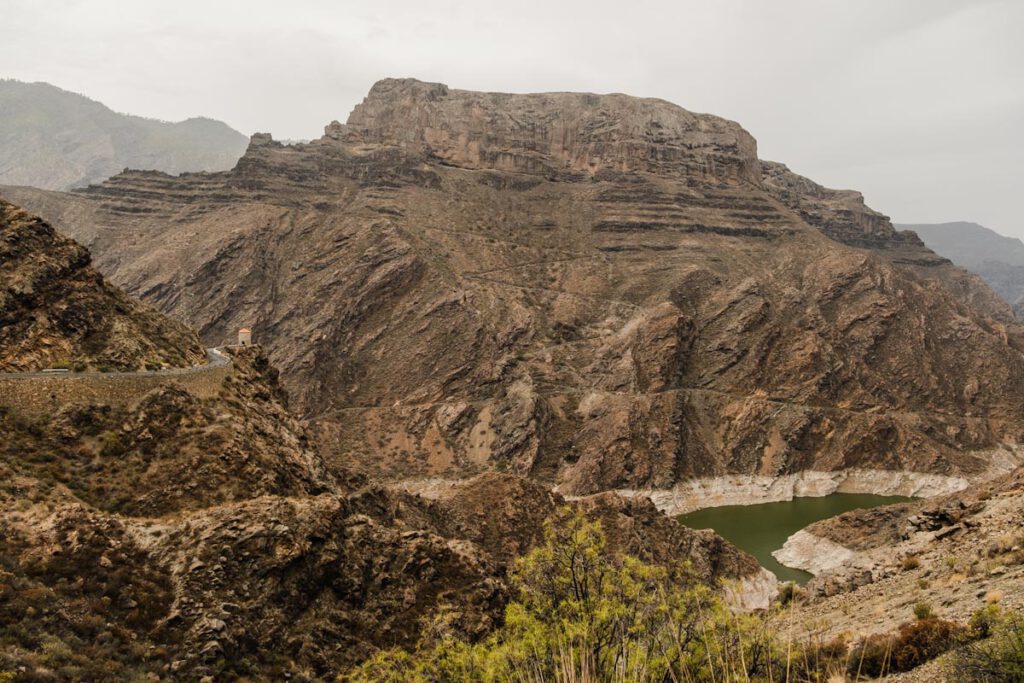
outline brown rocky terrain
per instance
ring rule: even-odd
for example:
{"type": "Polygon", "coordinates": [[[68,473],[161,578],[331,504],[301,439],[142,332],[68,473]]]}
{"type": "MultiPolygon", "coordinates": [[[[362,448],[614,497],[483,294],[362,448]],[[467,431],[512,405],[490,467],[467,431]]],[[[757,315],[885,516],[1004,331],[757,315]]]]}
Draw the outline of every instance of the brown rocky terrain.
{"type": "Polygon", "coordinates": [[[696,576],[705,581],[713,581],[718,577],[756,577],[761,567],[748,555],[738,552],[720,537],[708,530],[694,530],[677,523],[657,510],[648,499],[629,499],[610,493],[595,494],[567,503],[564,498],[532,480],[509,474],[491,472],[463,481],[448,484],[416,498],[425,500],[419,514],[425,515],[422,524],[436,529],[445,536],[470,540],[484,548],[501,563],[508,564],[541,542],[544,521],[566,504],[575,505],[600,522],[609,543],[614,547],[650,562],[665,565],[672,565],[687,557],[696,576]]]}
{"type": "MultiPolygon", "coordinates": [[[[538,542],[543,521],[564,504],[579,505],[606,525],[611,545],[670,565],[689,558],[697,577],[705,581],[760,577],[756,561],[708,532],[692,532],[661,514],[648,502],[629,501],[607,494],[571,504],[539,482],[496,472],[449,487],[447,495],[430,499],[377,485],[337,468],[330,472],[299,421],[288,412],[277,374],[258,348],[230,348],[230,369],[216,394],[199,396],[169,373],[165,384],[134,401],[77,401],[31,417],[0,407],[0,673],[13,672],[18,680],[191,680],[205,677],[304,680],[331,678],[381,648],[415,645],[425,627],[441,616],[450,633],[480,637],[500,622],[509,594],[507,571],[513,560],[538,542]]],[[[30,250],[19,240],[7,239],[9,273],[34,272],[32,292],[64,291],[96,306],[94,324],[110,330],[110,347],[123,348],[122,334],[148,349],[164,342],[143,335],[180,326],[137,304],[85,267],[89,252],[6,204],[12,223],[41,241],[30,250]],[[39,263],[64,264],[69,253],[81,267],[38,268],[39,263]]],[[[39,295],[23,299],[18,321],[49,316],[55,300],[39,295]]],[[[17,342],[1,337],[0,353],[14,358],[17,342]]]]}
{"type": "MultiPolygon", "coordinates": [[[[254,441],[241,453],[191,455],[202,440],[184,429],[175,436],[182,449],[162,456],[183,466],[174,482],[183,493],[163,489],[161,476],[132,478],[130,470],[137,457],[98,452],[91,467],[38,462],[48,451],[6,448],[0,466],[3,473],[0,559],[0,670],[27,670],[42,678],[75,679],[149,672],[165,678],[249,675],[263,680],[288,675],[317,678],[337,674],[382,647],[415,645],[426,625],[443,613],[448,630],[471,637],[484,635],[500,622],[509,593],[505,579],[510,562],[538,542],[541,522],[565,502],[534,482],[510,475],[491,475],[489,482],[465,481],[450,501],[431,501],[371,485],[349,491],[324,477],[315,457],[295,450],[294,442],[254,441]],[[493,503],[484,510],[468,502],[483,495],[493,503]],[[118,469],[103,461],[118,457],[129,461],[118,469]],[[245,479],[238,484],[224,484],[224,473],[245,479]],[[114,474],[135,486],[117,487],[114,474]],[[125,496],[104,502],[102,495],[125,496]]],[[[649,557],[674,565],[689,558],[701,580],[754,577],[760,571],[755,561],[710,533],[690,531],[647,506],[609,496],[582,504],[615,532],[610,542],[624,550],[647,549],[649,557]]]]}
{"type": "Polygon", "coordinates": [[[68,488],[78,499],[102,511],[150,517],[268,495],[311,495],[336,489],[336,483],[308,443],[305,433],[284,407],[274,371],[263,356],[241,348],[232,354],[233,366],[216,399],[199,399],[170,378],[164,387],[153,390],[133,406],[78,402],[61,408],[51,415],[32,419],[10,414],[4,415],[4,443],[0,445],[0,456],[20,473],[38,479],[48,479],[68,488]]]}
{"type": "MultiPolygon", "coordinates": [[[[968,488],[957,494],[868,510],[853,511],[813,524],[799,533],[811,535],[813,550],[802,559],[820,562],[823,556],[846,552],[843,564],[820,573],[810,582],[791,610],[784,614],[778,627],[801,636],[811,634],[824,639],[845,635],[848,641],[873,633],[887,633],[910,618],[916,605],[926,604],[939,616],[965,623],[978,609],[995,604],[1019,612],[1024,606],[1024,484],[1024,469],[968,488]]],[[[952,664],[940,662],[899,679],[910,681],[955,681],[956,672],[948,668],[952,664]]]]}
{"type": "Polygon", "coordinates": [[[196,335],[186,327],[133,300],[117,289],[105,283],[99,273],[91,267],[89,251],[54,231],[49,224],[0,199],[0,372],[35,370],[58,366],[68,368],[73,359],[81,369],[101,367],[120,370],[140,369],[146,366],[185,366],[205,361],[205,355],[196,335]]]}
{"type": "Polygon", "coordinates": [[[810,469],[879,468],[970,475],[987,469],[987,451],[1020,438],[1024,373],[1023,338],[1009,308],[975,277],[953,266],[864,204],[859,193],[825,189],[777,164],[758,160],[754,138],[735,123],[656,100],[568,93],[513,95],[468,92],[411,80],[387,80],[377,83],[345,124],[331,123],[320,140],[286,147],[261,134],[230,173],[169,175],[130,171],[70,196],[16,188],[4,191],[47,215],[96,251],[99,268],[121,287],[196,327],[207,344],[222,343],[240,326],[252,326],[332,464],[394,479],[462,477],[494,468],[529,475],[578,495],[619,488],[667,488],[682,480],[732,473],[773,476],[810,469]]]}

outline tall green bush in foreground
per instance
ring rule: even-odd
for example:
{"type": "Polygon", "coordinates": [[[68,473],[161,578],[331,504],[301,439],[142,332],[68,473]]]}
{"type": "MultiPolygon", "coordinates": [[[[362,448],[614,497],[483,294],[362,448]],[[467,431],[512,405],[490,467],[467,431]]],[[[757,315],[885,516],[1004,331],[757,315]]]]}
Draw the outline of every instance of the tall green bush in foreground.
{"type": "MultiPolygon", "coordinates": [[[[976,665],[1020,676],[1023,644],[1021,622],[997,621],[990,614],[982,628],[973,624],[970,630],[935,616],[927,605],[915,608],[916,619],[903,624],[893,633],[868,636],[851,645],[842,638],[818,642],[798,642],[777,633],[785,613],[737,614],[727,608],[716,590],[696,580],[685,565],[666,569],[608,550],[600,525],[567,508],[546,523],[544,543],[517,562],[511,577],[516,599],[507,606],[504,626],[480,643],[469,643],[452,636],[444,614],[436,619],[414,654],[396,649],[379,653],[344,679],[357,683],[423,683],[468,681],[486,683],[733,683],[737,682],[816,683],[845,680],[854,681],[909,670],[971,639],[989,637],[987,649],[967,649],[976,665]]],[[[1024,678],[987,678],[982,674],[973,681],[1020,680],[1024,678]]]]}
{"type": "Polygon", "coordinates": [[[545,525],[545,543],[517,562],[511,579],[519,599],[507,606],[505,626],[486,641],[472,645],[444,635],[443,622],[415,655],[393,650],[380,653],[348,678],[353,681],[512,681],[521,682],[560,681],[578,683],[593,681],[721,681],[784,678],[783,656],[760,618],[732,613],[712,589],[691,579],[685,565],[671,570],[608,551],[600,526],[578,513],[564,511],[545,525]]]}

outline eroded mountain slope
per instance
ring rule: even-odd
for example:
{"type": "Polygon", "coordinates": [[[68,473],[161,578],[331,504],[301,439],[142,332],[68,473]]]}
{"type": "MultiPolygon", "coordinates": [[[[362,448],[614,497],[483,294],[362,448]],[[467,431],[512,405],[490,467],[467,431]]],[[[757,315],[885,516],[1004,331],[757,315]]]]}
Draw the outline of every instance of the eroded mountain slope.
{"type": "Polygon", "coordinates": [[[103,271],[128,290],[195,325],[208,344],[229,338],[237,326],[253,326],[334,464],[397,479],[462,476],[489,469],[505,469],[558,483],[567,492],[670,486],[683,479],[731,472],[770,476],[807,469],[866,467],[972,474],[988,467],[987,451],[1021,436],[1018,407],[1024,390],[1021,332],[1007,307],[976,278],[948,263],[867,207],[857,193],[828,190],[756,156],[755,140],[736,124],[655,100],[579,94],[509,95],[467,92],[410,80],[378,82],[344,125],[332,123],[319,141],[288,147],[257,135],[237,167],[229,173],[179,176],[129,172],[70,197],[23,192],[26,201],[48,205],[67,230],[90,241],[103,271]]]}
{"type": "Polygon", "coordinates": [[[1024,244],[1020,239],[1006,237],[975,223],[961,222],[934,224],[909,224],[898,226],[904,229],[913,231],[923,239],[928,246],[957,264],[979,275],[1006,301],[1012,306],[1019,318],[1024,309],[1024,244]]]}
{"type": "MultiPolygon", "coordinates": [[[[30,680],[196,680],[204,678],[331,679],[382,647],[415,645],[425,626],[442,613],[452,634],[480,637],[500,622],[509,593],[506,577],[510,564],[539,541],[543,521],[568,502],[539,483],[504,473],[463,482],[444,497],[432,500],[368,483],[363,477],[327,467],[299,421],[288,412],[277,374],[257,347],[226,349],[230,364],[196,370],[210,373],[217,385],[199,392],[191,374],[149,373],[160,384],[141,397],[94,391],[61,405],[26,406],[0,400],[0,670],[30,680]]],[[[65,267],[68,254],[88,264],[88,251],[5,203],[4,208],[26,232],[5,233],[7,272],[32,272],[33,292],[67,291],[87,305],[112,348],[166,343],[158,332],[181,327],[133,301],[89,269],[65,267]]],[[[689,558],[700,580],[751,579],[763,603],[772,591],[754,560],[713,534],[689,530],[657,512],[651,504],[607,495],[574,503],[609,526],[613,546],[671,565],[689,558]]],[[[5,381],[53,386],[61,381],[105,387],[136,372],[6,376],[5,381]]],[[[48,318],[63,298],[23,297],[14,322],[48,318]]],[[[21,353],[19,339],[0,337],[2,358],[21,353]]],[[[72,365],[91,357],[71,346],[72,365]]]]}

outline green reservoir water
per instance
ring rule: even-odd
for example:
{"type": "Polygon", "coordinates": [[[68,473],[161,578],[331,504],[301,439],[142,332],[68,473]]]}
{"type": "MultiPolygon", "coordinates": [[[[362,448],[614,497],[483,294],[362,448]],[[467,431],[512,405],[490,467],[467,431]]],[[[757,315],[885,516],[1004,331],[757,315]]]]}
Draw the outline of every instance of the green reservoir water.
{"type": "Polygon", "coordinates": [[[839,493],[821,497],[803,497],[787,501],[750,505],[741,505],[706,508],[682,515],[677,519],[687,526],[698,529],[712,529],[720,535],[755,557],[761,565],[774,573],[780,581],[793,581],[802,584],[812,577],[809,573],[783,566],[770,554],[782,547],[790,535],[816,521],[834,516],[853,509],[863,509],[910,500],[906,497],[839,493]]]}

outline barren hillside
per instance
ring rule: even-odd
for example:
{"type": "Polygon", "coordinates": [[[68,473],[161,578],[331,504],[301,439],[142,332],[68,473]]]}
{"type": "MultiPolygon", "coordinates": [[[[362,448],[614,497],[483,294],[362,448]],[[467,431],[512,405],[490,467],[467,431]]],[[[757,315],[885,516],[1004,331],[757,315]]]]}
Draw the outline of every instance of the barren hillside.
{"type": "Polygon", "coordinates": [[[11,191],[93,247],[100,269],[125,289],[194,325],[209,345],[230,338],[237,326],[250,326],[282,371],[283,381],[335,467],[353,467],[389,478],[460,477],[495,468],[530,475],[577,494],[619,488],[667,488],[686,479],[730,473],[771,476],[811,469],[879,468],[970,475],[988,467],[990,450],[1021,437],[1019,406],[1024,396],[1023,336],[1008,307],[979,280],[928,250],[911,234],[898,232],[855,192],[829,190],[757,156],[755,140],[737,124],[658,101],[620,95],[475,93],[411,80],[387,80],[377,83],[345,124],[331,123],[320,140],[288,147],[257,134],[234,171],[181,176],[128,172],[72,195],[11,191]]]}

